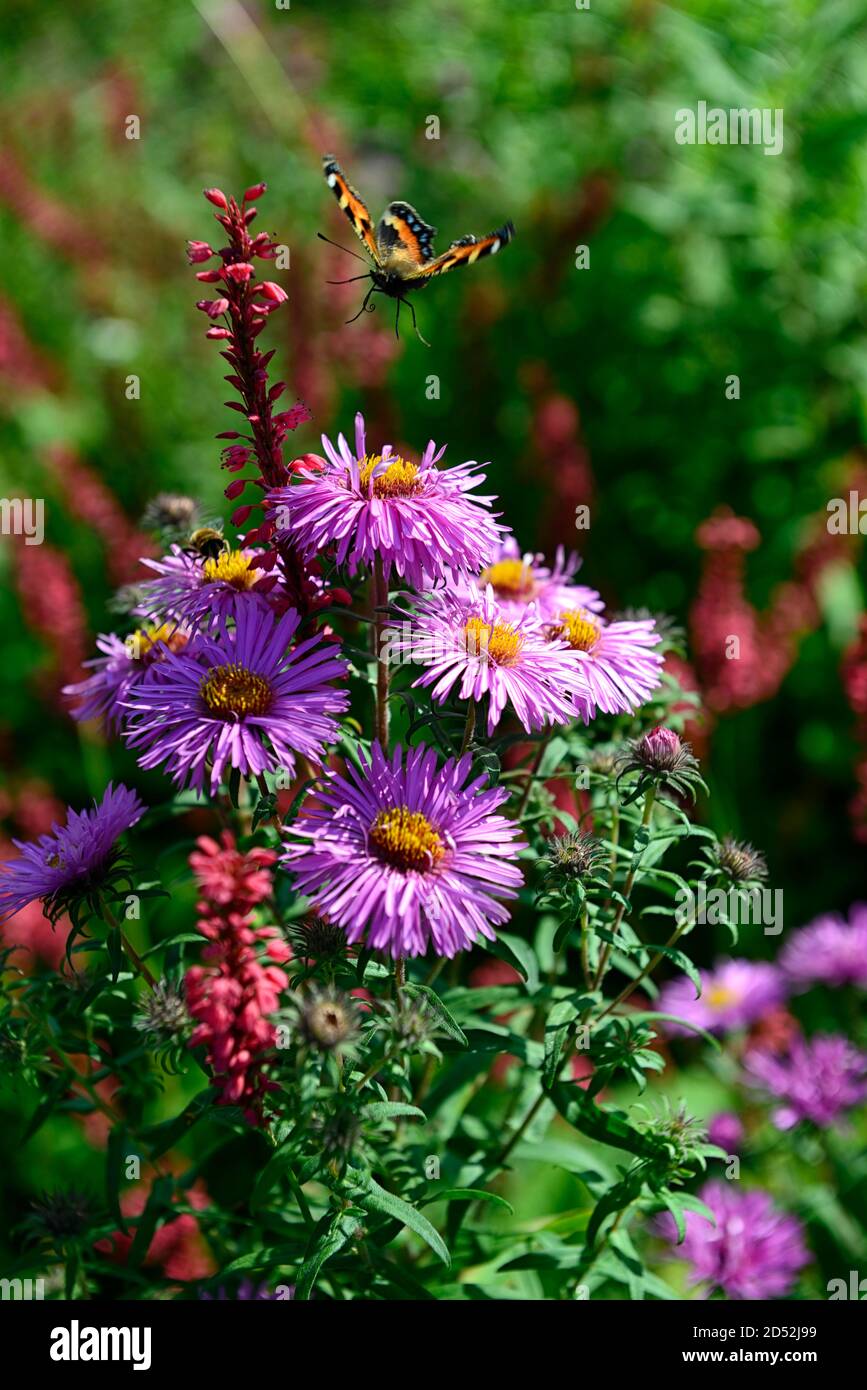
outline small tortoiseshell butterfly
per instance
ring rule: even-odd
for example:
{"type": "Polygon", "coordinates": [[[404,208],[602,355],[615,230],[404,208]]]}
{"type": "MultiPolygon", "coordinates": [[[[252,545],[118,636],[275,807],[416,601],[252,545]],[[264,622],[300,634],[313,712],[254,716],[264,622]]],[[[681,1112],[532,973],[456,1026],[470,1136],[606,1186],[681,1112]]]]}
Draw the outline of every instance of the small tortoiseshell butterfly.
{"type": "MultiPolygon", "coordinates": [[[[367,309],[371,295],[378,292],[396,300],[395,330],[398,334],[400,303],[408,303],[416,333],[424,341],[417,327],[414,307],[406,297],[411,292],[424,288],[433,277],[442,275],[459,266],[473,264],[484,257],[495,254],[514,237],[514,225],[510,220],[497,230],[481,238],[467,235],[452,243],[448,250],[438,256],[434,256],[433,245],[436,229],[425,223],[412,206],[405,202],[395,201],[388,205],[375,231],[368,208],[348,182],[335,158],[327,154],[323,159],[324,177],[373,262],[373,269],[367,273],[372,282],[358,313],[351,322],[367,309]]],[[[368,275],[351,278],[365,279],[368,275]]]]}

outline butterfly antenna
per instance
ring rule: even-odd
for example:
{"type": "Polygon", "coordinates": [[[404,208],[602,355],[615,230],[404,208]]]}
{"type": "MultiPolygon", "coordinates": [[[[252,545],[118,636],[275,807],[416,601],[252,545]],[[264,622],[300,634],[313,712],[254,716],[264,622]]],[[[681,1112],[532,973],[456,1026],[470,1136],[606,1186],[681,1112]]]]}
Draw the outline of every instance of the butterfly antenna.
{"type": "Polygon", "coordinates": [[[431,345],[418,330],[415,310],[411,300],[404,300],[398,302],[405,302],[410,310],[412,318],[413,327],[419,340],[426,346],[431,347],[431,345]]]}
{"type": "Polygon", "coordinates": [[[366,274],[335,281],[326,281],[325,283],[332,285],[342,285],[348,283],[353,283],[362,280],[369,279],[369,272],[366,274]]]}
{"type": "Polygon", "coordinates": [[[399,317],[401,302],[402,302],[399,297],[396,302],[395,331],[396,338],[399,342],[399,317]]]}
{"type": "Polygon", "coordinates": [[[321,233],[317,233],[318,238],[330,245],[347,253],[366,264],[364,257],[358,254],[349,248],[334,242],[321,233]]]}

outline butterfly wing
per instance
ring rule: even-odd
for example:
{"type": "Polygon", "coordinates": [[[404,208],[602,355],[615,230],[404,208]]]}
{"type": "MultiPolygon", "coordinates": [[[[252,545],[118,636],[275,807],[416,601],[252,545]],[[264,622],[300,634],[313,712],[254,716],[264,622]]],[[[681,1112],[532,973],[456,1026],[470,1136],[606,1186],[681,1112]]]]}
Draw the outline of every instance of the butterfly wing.
{"type": "Polygon", "coordinates": [[[468,235],[453,243],[446,252],[428,261],[418,272],[419,279],[442,275],[459,266],[472,264],[484,257],[495,254],[511,241],[515,233],[514,224],[510,221],[497,230],[481,238],[468,235]]]}
{"type": "Polygon", "coordinates": [[[323,171],[326,181],[333,192],[338,203],[376,264],[380,265],[380,258],[371,217],[367,207],[358,194],[348,182],[336,159],[329,154],[323,157],[323,171]]]}
{"type": "Polygon", "coordinates": [[[410,204],[398,201],[390,203],[384,212],[376,231],[376,237],[380,264],[385,271],[396,274],[405,279],[416,278],[421,269],[433,259],[433,242],[437,229],[425,222],[410,204]]]}

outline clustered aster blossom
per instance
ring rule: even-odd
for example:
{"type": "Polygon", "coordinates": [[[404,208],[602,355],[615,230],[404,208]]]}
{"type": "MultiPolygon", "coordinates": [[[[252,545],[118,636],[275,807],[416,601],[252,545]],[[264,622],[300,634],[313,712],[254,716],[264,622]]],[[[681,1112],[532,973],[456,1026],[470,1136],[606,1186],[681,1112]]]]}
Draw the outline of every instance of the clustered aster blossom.
{"type": "Polygon", "coordinates": [[[473,491],[485,479],[478,463],[470,462],[446,469],[437,467],[446,449],[430,442],[417,463],[394,453],[388,444],[378,453],[368,453],[363,416],[356,415],[355,451],[340,433],[336,447],[324,435],[322,441],[327,466],[301,470],[291,486],[276,488],[268,495],[280,538],[287,538],[308,558],[333,547],[338,566],[347,566],[350,575],[380,559],[386,579],[394,572],[419,591],[432,582],[458,579],[490,560],[505,530],[490,513],[491,496],[480,496],[473,491]]]}
{"type": "Polygon", "coordinates": [[[71,901],[98,893],[108,882],[118,859],[117,841],[120,835],[136,823],[144,812],[145,806],[136,793],[122,784],[115,786],[109,783],[100,803],[94,802],[93,808],[80,812],[68,809],[66,826],[53,825],[50,832],[40,835],[35,842],[12,841],[21,852],[19,857],[0,865],[0,920],[12,915],[35,900],[42,900],[47,915],[53,920],[71,901]]]}
{"type": "Polygon", "coordinates": [[[822,984],[835,988],[852,985],[860,989],[867,989],[867,904],[858,903],[852,906],[848,922],[840,915],[826,914],[793,934],[780,954],[779,964],[794,987],[803,989],[815,984],[822,984]]]}
{"type": "Polygon", "coordinates": [[[799,1035],[792,1039],[786,1053],[757,1048],[751,1049],[743,1059],[747,1082],[781,1102],[773,1111],[772,1118],[778,1130],[789,1130],[802,1121],[809,1121],[821,1128],[829,1128],[844,1113],[867,1098],[867,1055],[855,1047],[843,1036],[819,1034],[808,1040],[799,1035]]]}
{"type": "Polygon", "coordinates": [[[549,623],[547,631],[552,644],[565,644],[571,654],[580,682],[583,696],[584,722],[588,723],[597,712],[616,714],[640,708],[660,685],[663,656],[659,649],[660,637],[652,619],[610,622],[588,609],[563,609],[549,623]]]}
{"type": "Polygon", "coordinates": [[[142,563],[158,575],[156,579],[143,582],[138,589],[137,615],[148,618],[164,615],[186,625],[191,630],[216,626],[222,618],[233,617],[244,607],[252,603],[267,608],[268,596],[274,588],[277,579],[270,571],[276,557],[250,548],[232,549],[228,547],[218,556],[207,558],[188,553],[177,545],[172,545],[168,555],[160,560],[144,559],[142,563]]]}
{"type": "Polygon", "coordinates": [[[103,655],[84,663],[93,673],[84,680],[64,687],[62,694],[76,706],[70,711],[76,721],[100,720],[110,734],[118,734],[125,712],[125,703],[131,689],[143,679],[152,666],[161,662],[166,650],[180,652],[186,647],[190,635],[188,630],[175,622],[147,624],[122,640],[116,634],[99,634],[96,645],[103,655]]]}
{"type": "Polygon", "coordinates": [[[233,628],[224,622],[214,636],[200,635],[193,646],[178,654],[168,652],[156,678],[148,677],[128,693],[129,718],[123,732],[130,746],[141,751],[138,760],[145,769],[163,765],[176,783],[203,791],[206,778],[212,795],[228,768],[253,778],[282,767],[292,773],[296,751],[319,763],[326,744],[336,739],[338,728],[332,716],[346,710],[349,696],[329,683],[347,676],[347,666],[333,644],[324,643],[318,635],[288,648],[300,620],[293,609],[277,621],[267,610],[247,608],[237,611],[233,628]]]}
{"type": "Polygon", "coordinates": [[[531,604],[540,622],[555,620],[562,611],[584,609],[594,613],[603,610],[604,604],[598,592],[587,586],[571,582],[583,562],[576,553],[566,554],[562,546],[557,548],[553,567],[546,566],[542,554],[521,553],[517,540],[507,535],[496,549],[489,563],[478,576],[477,587],[483,590],[490,585],[504,617],[512,621],[522,617],[531,604]]]}
{"type": "MultiPolygon", "coordinates": [[[[766,962],[754,962],[744,959],[724,959],[716,963],[712,971],[700,971],[701,995],[696,999],[694,983],[685,975],[666,983],[661,990],[657,1004],[658,1011],[682,1018],[685,1022],[713,1033],[726,1033],[748,1027],[782,1002],[786,994],[785,982],[776,967],[766,962]]],[[[664,1024],[666,1032],[673,1036],[688,1036],[691,1030],[672,1022],[664,1024]]]]}
{"type": "Polygon", "coordinates": [[[486,789],[483,776],[468,782],[472,759],[450,760],[439,769],[434,751],[420,747],[404,752],[398,747],[389,759],[375,742],[368,762],[362,758],[361,770],[349,766],[346,776],[331,772],[324,791],[316,794],[319,805],[289,827],[283,864],[293,874],[298,890],[311,897],[315,908],[345,929],[350,945],[362,941],[397,958],[424,954],[431,945],[438,956],[452,957],[482,937],[494,939],[493,928],[509,919],[504,902],[515,898],[523,876],[514,860],[523,846],[518,825],[495,812],[509,797],[503,788],[486,789]]]}
{"type": "Polygon", "coordinates": [[[271,868],[277,857],[273,851],[257,848],[241,854],[230,832],[224,830],[219,843],[208,837],[200,838],[189,860],[202,897],[197,905],[198,929],[209,942],[202,952],[207,965],[190,967],[184,979],[188,1011],[196,1024],[189,1046],[204,1045],[220,1091],[220,1103],[240,1105],[251,1123],[259,1122],[263,1097],[274,1085],[267,1079],[267,1061],[276,1041],[276,1028],[269,1020],[279,1006],[280,993],[288,987],[288,976],[280,967],[292,953],[275,928],[253,926],[252,911],[272,894],[271,868]]]}
{"type": "Polygon", "coordinates": [[[567,724],[588,708],[578,693],[579,678],[566,643],[547,641],[530,607],[516,618],[507,618],[500,609],[490,584],[482,594],[471,584],[465,598],[441,589],[422,596],[416,602],[409,632],[391,630],[388,642],[394,651],[427,668],[413,685],[431,688],[432,700],[441,704],[455,687],[461,699],[479,702],[488,697],[487,730],[491,735],[509,705],[527,732],[543,729],[546,725],[567,724]]]}
{"type": "MultiPolygon", "coordinates": [[[[760,1190],[742,1190],[738,1184],[713,1179],[704,1184],[697,1195],[715,1215],[715,1226],[700,1212],[685,1212],[686,1233],[684,1241],[671,1252],[691,1264],[690,1284],[721,1290],[727,1298],[761,1300],[781,1298],[791,1291],[799,1271],[810,1261],[800,1221],[776,1207],[768,1193],[760,1190]]],[[[677,1237],[673,1219],[667,1212],[659,1221],[659,1229],[674,1243],[677,1237]]]]}

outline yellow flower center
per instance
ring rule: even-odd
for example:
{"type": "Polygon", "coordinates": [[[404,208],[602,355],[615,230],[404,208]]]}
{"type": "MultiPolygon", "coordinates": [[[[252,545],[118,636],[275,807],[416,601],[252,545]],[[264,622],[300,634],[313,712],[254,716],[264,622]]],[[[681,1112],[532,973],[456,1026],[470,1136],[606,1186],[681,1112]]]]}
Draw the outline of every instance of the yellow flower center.
{"type": "Polygon", "coordinates": [[[478,617],[473,617],[467,621],[464,631],[466,650],[471,656],[486,653],[488,660],[498,665],[508,665],[516,660],[524,644],[524,638],[512,625],[498,622],[491,624],[478,617]]]}
{"type": "Polygon", "coordinates": [[[417,465],[405,460],[399,456],[389,457],[386,462],[387,466],[383,468],[373,477],[374,471],[383,461],[382,455],[367,455],[359,462],[359,478],[362,492],[366,492],[372,480],[371,496],[378,498],[412,497],[420,490],[422,483],[417,465]]]}
{"type": "Polygon", "coordinates": [[[601,627],[589,613],[583,610],[561,612],[559,622],[553,625],[551,632],[552,637],[567,641],[571,648],[589,653],[595,648],[601,638],[601,627]]]}
{"type": "Polygon", "coordinates": [[[250,671],[237,662],[213,668],[203,680],[200,687],[201,697],[210,712],[224,718],[236,718],[244,716],[265,714],[271,706],[273,694],[270,684],[265,678],[250,671]]]}
{"type": "Polygon", "coordinates": [[[259,572],[253,567],[251,558],[239,550],[223,551],[218,557],[206,560],[203,567],[203,576],[206,583],[226,582],[234,588],[242,591],[251,589],[260,577],[259,572]]]}
{"type": "Polygon", "coordinates": [[[369,841],[382,861],[396,868],[424,872],[434,867],[445,855],[445,847],[438,833],[423,814],[403,806],[379,812],[369,831],[369,841]]]}
{"type": "Polygon", "coordinates": [[[482,585],[491,584],[495,592],[508,598],[528,600],[533,596],[536,587],[529,564],[519,559],[510,559],[497,562],[485,569],[480,577],[482,585]]]}
{"type": "Polygon", "coordinates": [[[158,624],[153,624],[137,630],[126,639],[131,658],[135,660],[144,660],[151,656],[158,658],[162,654],[153,650],[160,642],[174,652],[181,652],[190,640],[187,635],[179,630],[176,624],[170,623],[158,624]]]}
{"type": "Polygon", "coordinates": [[[736,998],[735,992],[731,989],[726,987],[717,985],[710,988],[707,994],[707,1001],[712,1009],[721,1010],[735,1002],[736,998]]]}

